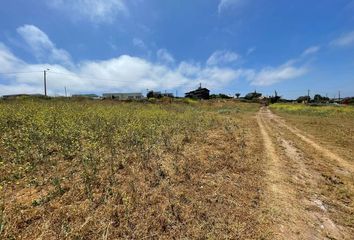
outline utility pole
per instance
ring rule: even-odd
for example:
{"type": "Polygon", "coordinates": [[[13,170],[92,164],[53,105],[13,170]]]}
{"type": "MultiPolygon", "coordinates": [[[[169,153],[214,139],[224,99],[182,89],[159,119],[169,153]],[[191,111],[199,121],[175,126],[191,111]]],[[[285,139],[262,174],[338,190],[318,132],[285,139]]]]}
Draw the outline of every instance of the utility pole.
{"type": "Polygon", "coordinates": [[[310,90],[308,90],[308,95],[307,93],[308,99],[309,102],[310,100],[310,90]]]}
{"type": "Polygon", "coordinates": [[[339,102],[341,99],[341,92],[339,90],[338,94],[339,98],[339,102]]]}
{"type": "Polygon", "coordinates": [[[50,69],[46,69],[45,71],[44,69],[44,94],[47,98],[47,71],[51,70],[50,69]]]}
{"type": "Polygon", "coordinates": [[[46,79],[46,70],[44,70],[44,95],[47,96],[47,92],[46,79]]]}
{"type": "Polygon", "coordinates": [[[64,87],[65,91],[65,97],[67,97],[67,90],[66,86],[64,87]]]}

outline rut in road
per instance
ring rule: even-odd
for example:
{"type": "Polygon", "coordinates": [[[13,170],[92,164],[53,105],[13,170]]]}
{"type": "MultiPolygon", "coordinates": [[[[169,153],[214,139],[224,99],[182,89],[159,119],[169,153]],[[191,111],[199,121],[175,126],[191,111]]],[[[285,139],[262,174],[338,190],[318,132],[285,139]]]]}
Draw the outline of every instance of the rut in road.
{"type": "Polygon", "coordinates": [[[310,145],[327,158],[328,158],[337,162],[339,166],[352,172],[353,174],[354,170],[354,166],[350,163],[337,155],[326,148],[317,143],[298,129],[294,127],[292,127],[286,124],[284,120],[272,113],[267,107],[262,110],[266,116],[274,121],[278,124],[284,127],[302,140],[310,145]]]}
{"type": "MultiPolygon", "coordinates": [[[[263,139],[265,151],[269,162],[269,167],[267,170],[268,193],[265,197],[265,202],[269,207],[270,216],[275,227],[274,231],[276,236],[280,239],[354,239],[353,231],[336,223],[331,217],[328,211],[328,207],[324,204],[320,189],[322,182],[321,172],[316,171],[312,166],[318,160],[313,159],[313,156],[300,150],[289,136],[289,132],[308,144],[313,143],[317,145],[316,150],[319,151],[323,149],[322,147],[305,136],[300,131],[289,126],[281,119],[276,116],[266,108],[262,108],[258,114],[257,119],[263,139]]],[[[320,152],[323,156],[339,162],[343,166],[347,162],[327,150],[320,152]]]]}

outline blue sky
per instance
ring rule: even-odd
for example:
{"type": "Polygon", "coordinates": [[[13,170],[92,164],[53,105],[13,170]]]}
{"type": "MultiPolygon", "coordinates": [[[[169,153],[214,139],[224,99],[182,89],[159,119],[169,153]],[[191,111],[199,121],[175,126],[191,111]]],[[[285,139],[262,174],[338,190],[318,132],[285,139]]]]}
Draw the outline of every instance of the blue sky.
{"type": "Polygon", "coordinates": [[[234,94],[238,92],[244,94],[255,89],[269,95],[275,90],[285,97],[293,97],[306,94],[309,88],[312,94],[318,93],[334,97],[340,90],[343,96],[354,95],[354,0],[288,1],[280,0],[100,0],[3,0],[0,4],[0,94],[23,93],[43,93],[42,78],[43,70],[48,68],[48,88],[50,95],[59,95],[64,93],[65,86],[70,93],[135,92],[144,92],[148,89],[182,93],[195,88],[201,83],[216,93],[234,94]]]}

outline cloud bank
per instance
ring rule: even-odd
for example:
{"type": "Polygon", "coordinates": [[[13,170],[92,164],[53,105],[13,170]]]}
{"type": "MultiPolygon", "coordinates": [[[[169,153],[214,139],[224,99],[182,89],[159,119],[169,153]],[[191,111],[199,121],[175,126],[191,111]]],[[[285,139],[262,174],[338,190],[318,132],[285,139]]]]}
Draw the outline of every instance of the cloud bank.
{"type": "Polygon", "coordinates": [[[26,62],[13,54],[9,48],[1,43],[0,46],[0,61],[3,73],[20,72],[15,74],[0,74],[1,78],[6,79],[7,84],[0,85],[1,90],[0,94],[7,94],[24,92],[29,93],[38,93],[42,92],[42,70],[49,68],[48,77],[48,88],[50,94],[62,94],[65,86],[68,88],[71,93],[89,92],[122,91],[144,91],[147,89],[159,89],[168,90],[179,89],[184,91],[194,87],[201,83],[206,86],[215,89],[220,89],[233,81],[235,81],[244,76],[242,71],[233,69],[227,67],[209,66],[205,64],[183,61],[179,63],[175,63],[173,56],[165,49],[161,49],[156,53],[158,60],[154,62],[141,58],[127,55],[123,55],[110,59],[97,61],[93,60],[82,61],[77,63],[72,62],[70,55],[64,50],[58,49],[46,34],[38,28],[32,25],[24,25],[16,30],[26,43],[26,47],[38,58],[39,63],[35,64],[26,62]]]}
{"type": "MultiPolygon", "coordinates": [[[[123,55],[105,60],[88,60],[75,63],[68,52],[58,48],[43,31],[32,25],[25,25],[16,29],[28,48],[37,59],[39,63],[29,63],[19,58],[4,44],[0,42],[0,63],[2,70],[0,77],[3,81],[0,85],[0,95],[19,93],[43,93],[43,69],[51,69],[48,73],[48,91],[50,95],[63,94],[65,86],[71,94],[80,93],[126,92],[135,91],[145,92],[146,89],[187,91],[196,87],[201,83],[205,86],[215,91],[220,91],[231,84],[235,84],[240,81],[248,81],[251,85],[262,86],[268,86],[283,81],[300,77],[307,72],[306,68],[296,63],[300,61],[290,61],[277,67],[267,66],[260,70],[230,67],[230,63],[237,61],[241,57],[232,51],[216,51],[204,62],[176,61],[172,55],[165,49],[161,49],[156,52],[157,60],[153,61],[138,57],[123,55]]],[[[311,49],[304,52],[315,52],[316,49],[311,49]]]]}

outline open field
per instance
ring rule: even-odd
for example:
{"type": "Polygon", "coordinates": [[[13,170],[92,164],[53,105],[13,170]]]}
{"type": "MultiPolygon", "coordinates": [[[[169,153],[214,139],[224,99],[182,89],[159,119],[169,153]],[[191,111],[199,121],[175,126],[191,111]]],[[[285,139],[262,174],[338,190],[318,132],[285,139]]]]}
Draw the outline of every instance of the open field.
{"type": "Polygon", "coordinates": [[[269,234],[261,228],[262,221],[259,206],[262,182],[262,161],[259,149],[261,139],[252,133],[257,126],[252,116],[258,109],[258,105],[223,103],[156,104],[97,102],[14,101],[0,103],[1,155],[1,199],[0,232],[5,239],[103,239],[130,238],[138,239],[175,238],[225,238],[229,237],[260,238],[269,234]]]}
{"type": "Polygon", "coordinates": [[[270,110],[257,104],[228,101],[220,101],[160,103],[125,103],[104,101],[26,100],[0,101],[0,239],[254,239],[354,239],[354,177],[353,140],[354,117],[352,108],[310,108],[299,105],[273,105],[270,110]]]}

